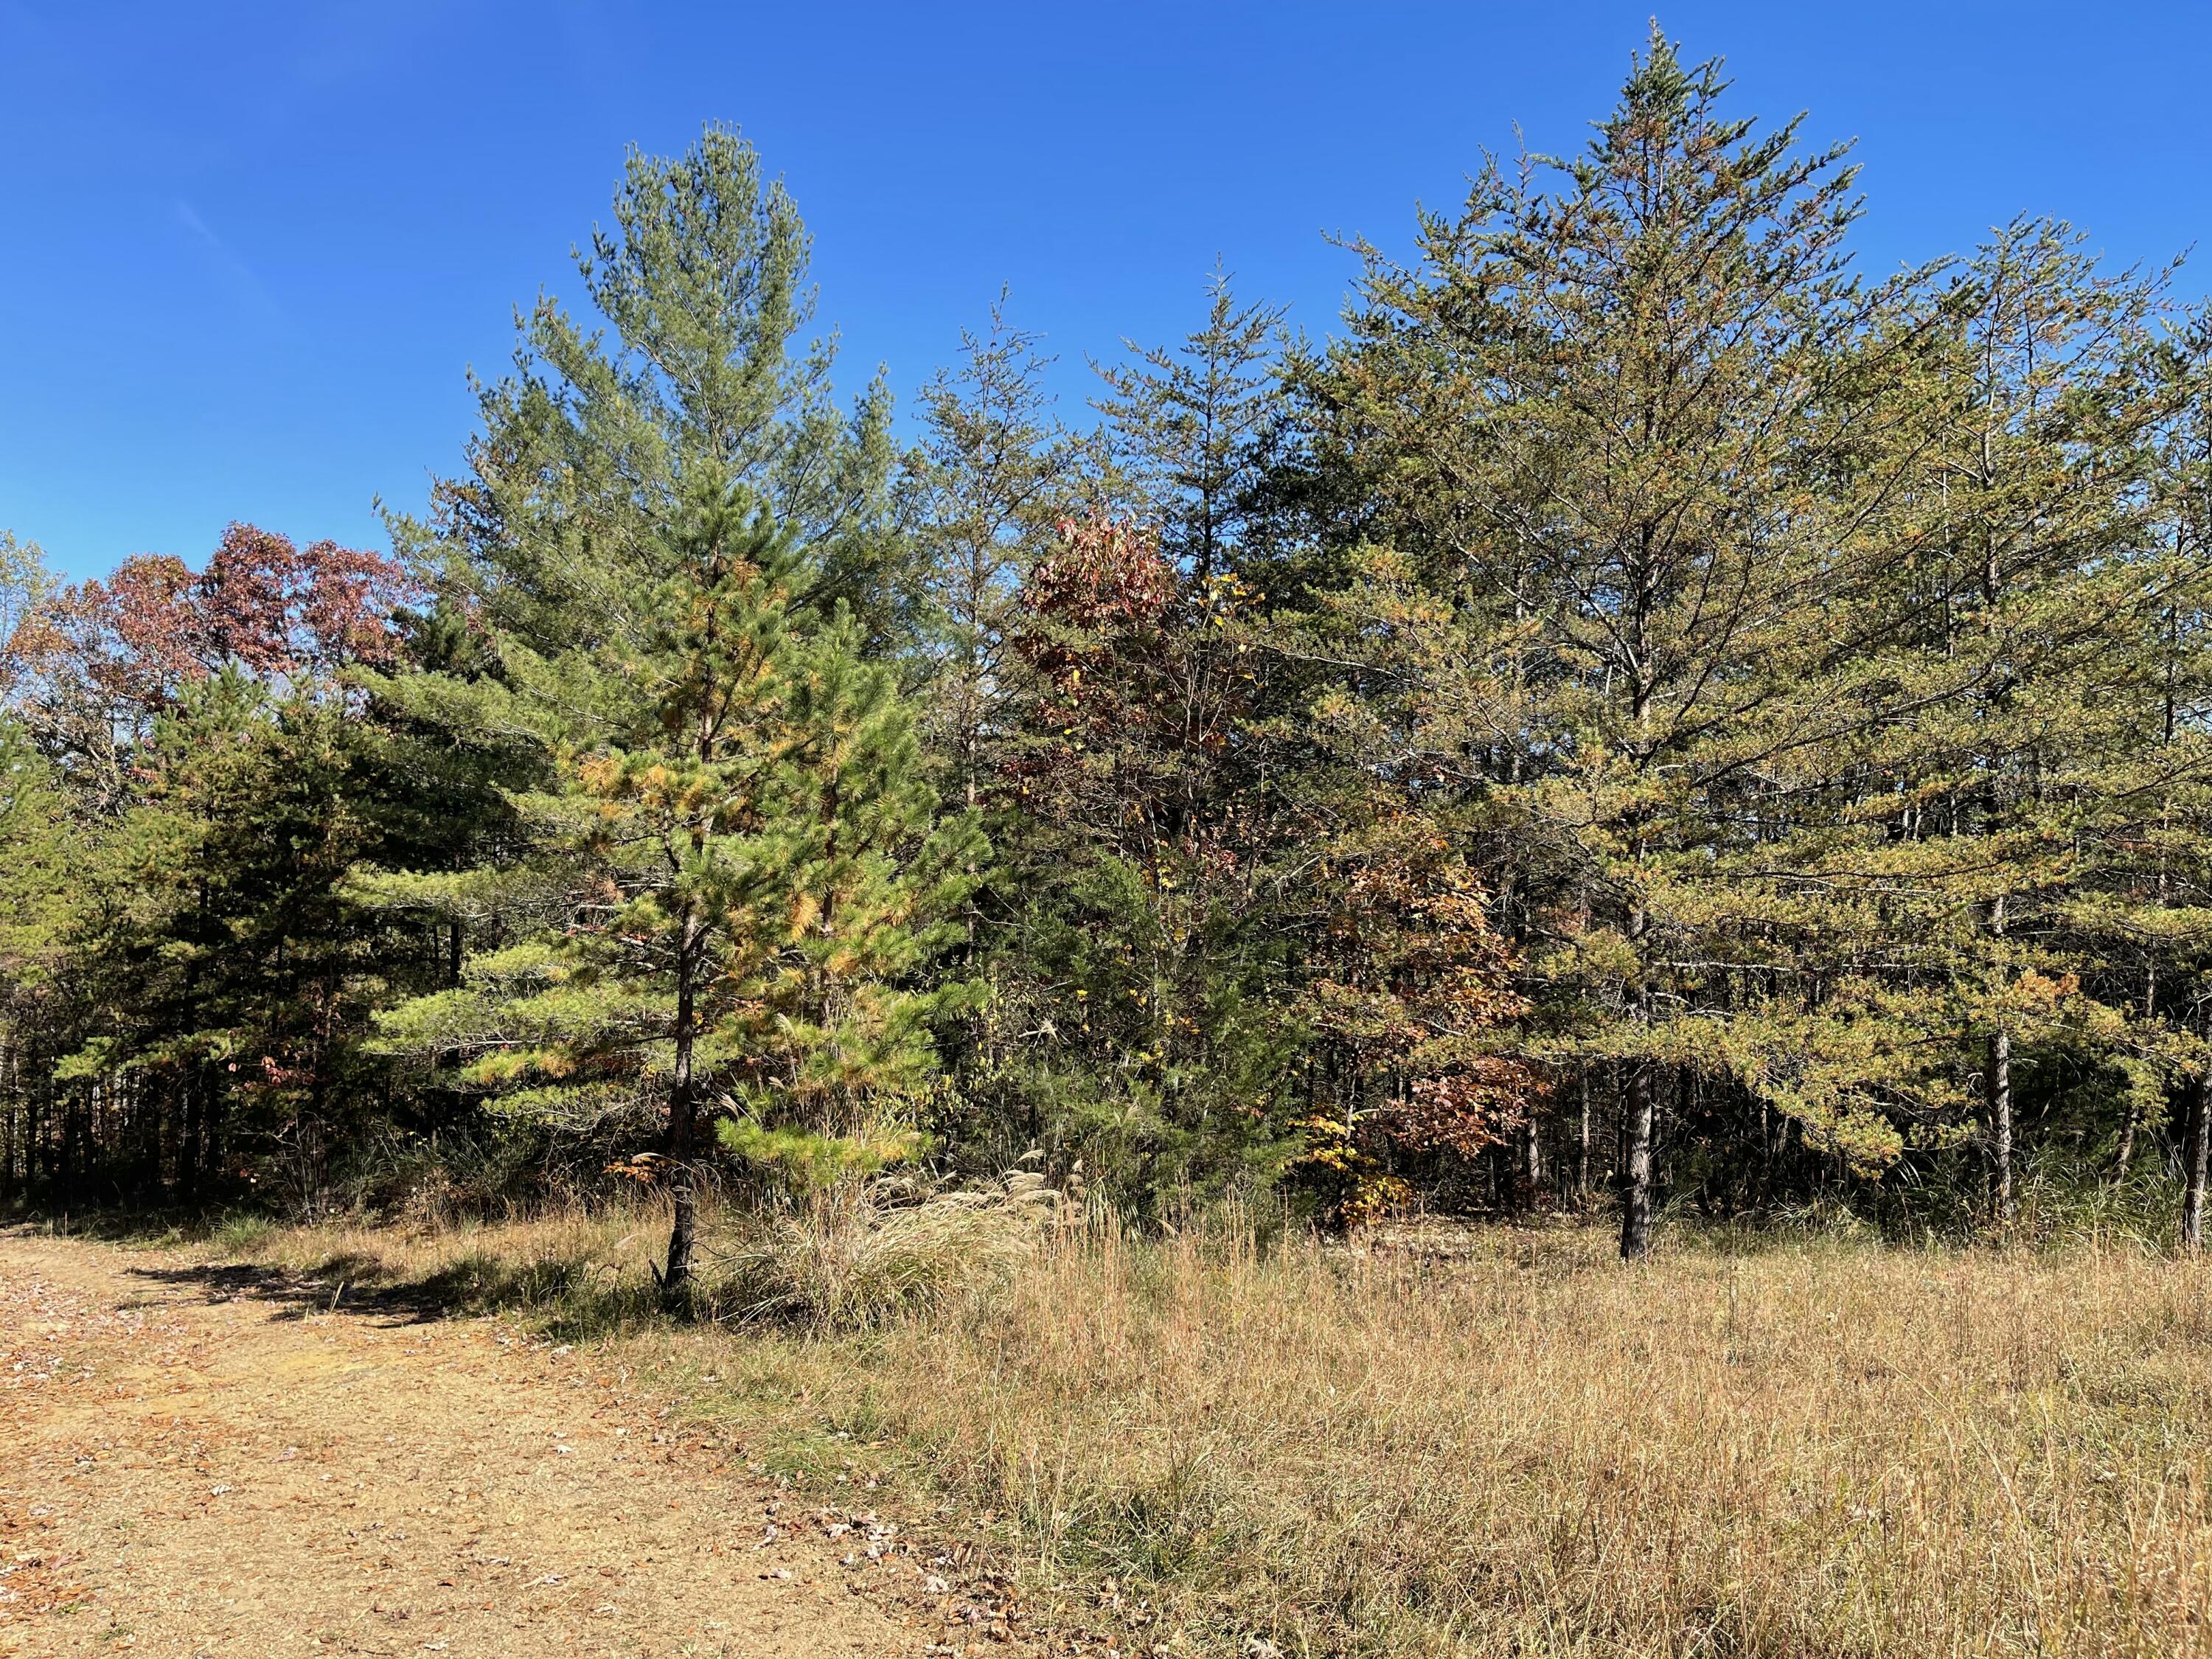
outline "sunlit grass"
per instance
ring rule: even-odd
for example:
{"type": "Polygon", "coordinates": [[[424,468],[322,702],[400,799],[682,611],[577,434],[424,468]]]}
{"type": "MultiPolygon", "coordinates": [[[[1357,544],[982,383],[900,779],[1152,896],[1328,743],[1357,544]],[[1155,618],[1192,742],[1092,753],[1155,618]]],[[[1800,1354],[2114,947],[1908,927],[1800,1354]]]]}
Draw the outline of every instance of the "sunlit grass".
{"type": "MultiPolygon", "coordinates": [[[[1065,1229],[994,1297],[854,1333],[755,1323],[673,1334],[643,1315],[610,1322],[708,1414],[805,1465],[834,1431],[926,1493],[957,1498],[1048,1600],[1149,1607],[1142,1638],[1237,1650],[1256,1637],[1292,1653],[1771,1656],[2211,1654],[2212,1279],[2203,1267],[2134,1249],[2005,1255],[1807,1241],[1743,1254],[1684,1242],[1645,1267],[1622,1268],[1595,1231],[1492,1231],[1451,1261],[1291,1241],[1263,1249],[1240,1228],[1151,1245],[1097,1224],[1065,1229]]],[[[563,1218],[417,1236],[275,1233],[258,1249],[293,1260],[376,1257],[392,1276],[477,1273],[484,1297],[575,1321],[580,1298],[629,1296],[659,1233],[635,1215],[563,1218]]]]}

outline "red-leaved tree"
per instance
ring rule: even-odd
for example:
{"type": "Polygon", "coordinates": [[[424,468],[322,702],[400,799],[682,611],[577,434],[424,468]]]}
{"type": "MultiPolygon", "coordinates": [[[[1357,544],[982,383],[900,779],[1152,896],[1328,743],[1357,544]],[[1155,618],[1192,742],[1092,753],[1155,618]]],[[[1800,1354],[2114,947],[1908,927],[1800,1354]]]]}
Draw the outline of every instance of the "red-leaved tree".
{"type": "Polygon", "coordinates": [[[120,785],[119,757],[187,688],[232,665],[282,695],[321,695],[336,687],[337,672],[349,663],[385,666],[398,650],[398,614],[421,595],[402,565],[390,556],[320,540],[301,548],[289,538],[246,524],[233,524],[203,569],[196,573],[173,555],[140,555],[125,561],[109,578],[70,584],[43,599],[16,630],[17,701],[48,747],[120,785]]]}

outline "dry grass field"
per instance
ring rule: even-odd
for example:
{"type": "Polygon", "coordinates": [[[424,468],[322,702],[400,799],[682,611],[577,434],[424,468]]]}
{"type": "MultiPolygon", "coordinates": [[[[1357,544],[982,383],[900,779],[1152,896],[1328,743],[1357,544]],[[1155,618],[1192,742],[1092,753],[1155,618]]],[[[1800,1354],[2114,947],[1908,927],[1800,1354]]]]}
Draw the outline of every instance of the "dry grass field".
{"type": "Polygon", "coordinates": [[[255,1243],[264,1259],[435,1287],[460,1304],[507,1306],[623,1350],[697,1419],[721,1424],[790,1475],[828,1487],[880,1479],[886,1498],[956,1522],[1018,1573],[1036,1604],[1140,1652],[1785,1656],[2212,1654],[2212,1273],[2135,1249],[2051,1254],[1909,1251],[1854,1243],[1771,1243],[1749,1252],[1680,1239],[1647,1267],[1623,1269],[1595,1230],[1498,1231],[1462,1237],[1455,1252],[1255,1243],[1240,1230],[1144,1245],[1097,1225],[1058,1231],[990,1298],[843,1334],[739,1321],[682,1332],[637,1317],[654,1229],[648,1215],[430,1232],[279,1232],[255,1243]]]}

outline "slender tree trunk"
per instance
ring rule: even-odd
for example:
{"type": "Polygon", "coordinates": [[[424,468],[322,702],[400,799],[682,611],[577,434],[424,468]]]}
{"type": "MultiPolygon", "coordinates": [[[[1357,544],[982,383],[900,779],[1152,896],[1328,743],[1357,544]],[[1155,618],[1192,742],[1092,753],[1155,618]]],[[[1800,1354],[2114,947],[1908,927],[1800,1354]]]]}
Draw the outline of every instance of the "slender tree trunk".
{"type": "MultiPolygon", "coordinates": [[[[207,1138],[208,1063],[204,1057],[186,1059],[180,1080],[179,1132],[177,1158],[177,1190],[181,1202],[191,1203],[200,1196],[202,1168],[208,1163],[204,1144],[207,1138]]],[[[195,942],[199,948],[188,960],[185,998],[187,1018],[193,1030],[202,1027],[199,988],[201,957],[211,939],[210,879],[204,865],[195,885],[196,902],[195,942]]]]}
{"type": "Polygon", "coordinates": [[[202,1154],[200,1146],[202,1109],[198,1061],[187,1061],[180,1080],[182,1097],[179,1135],[176,1157],[177,1176],[176,1185],[179,1200],[189,1204],[197,1196],[202,1154]]]}
{"type": "Polygon", "coordinates": [[[1771,1202],[1776,1159],[1775,1136],[1773,1133],[1771,1108],[1763,1099],[1759,1106],[1759,1140],[1760,1160],[1758,1185],[1758,1203],[1762,1208],[1771,1202]]]}
{"type": "MultiPolygon", "coordinates": [[[[2130,1166],[2142,1116],[2140,1101],[2131,1093],[2114,1162],[2115,1182],[2124,1181],[2130,1166]]],[[[2156,1018],[2158,983],[2157,962],[2154,954],[2145,964],[2142,1017],[2147,1026],[2153,1024],[2156,1018]]],[[[2161,852],[2161,866],[2157,881],[2157,901],[2160,908],[2164,906],[2166,883],[2161,852]]]]}
{"type": "Polygon", "coordinates": [[[22,1066],[20,1050],[11,1048],[7,1055],[5,1127],[5,1145],[0,1145],[0,1199],[12,1200],[21,1188],[28,1184],[28,1161],[26,1135],[28,1098],[22,1088],[22,1066]],[[19,1148],[22,1153],[22,1176],[20,1184],[17,1171],[19,1148]]]}
{"type": "MultiPolygon", "coordinates": [[[[697,1205],[696,1115],[694,1086],[694,1056],[697,1023],[696,996],[708,924],[687,897],[681,921],[676,963],[674,1054],[667,1131],[672,1219],[666,1264],[660,1280],[663,1306],[671,1312],[686,1311],[690,1301],[697,1205]]],[[[714,750],[714,696],[700,701],[691,739],[693,753],[702,769],[712,764],[714,750]]],[[[702,856],[706,836],[705,820],[694,815],[688,832],[692,859],[702,856]]],[[[711,650],[718,635],[718,616],[710,610],[707,622],[705,644],[711,650]]],[[[716,550],[718,580],[721,556],[716,550]]]]}
{"type": "Polygon", "coordinates": [[[1624,1158],[1620,1253],[1625,1261],[1647,1258],[1651,1248],[1652,1148],[1654,1118],[1653,1082],[1650,1063],[1638,1060],[1627,1068],[1622,1111],[1624,1158]]]}
{"type": "MultiPolygon", "coordinates": [[[[1621,1124],[1622,1190],[1620,1252],[1625,1261],[1647,1258],[1650,1251],[1655,1110],[1653,1064],[1647,1059],[1637,1059],[1626,1066],[1621,1124]]],[[[1638,984],[1632,994],[1629,1007],[1638,1027],[1648,1029],[1653,1016],[1649,987],[1638,984]]],[[[1628,939],[1639,948],[1647,927],[1648,917],[1640,904],[1629,915],[1628,939]]],[[[1642,711],[1640,697],[1637,712],[1640,724],[1642,711]]]]}
{"type": "MultiPolygon", "coordinates": [[[[2009,1031],[2001,1022],[1988,1040],[1986,1079],[1992,1195],[1996,1218],[2002,1226],[2014,1218],[2014,1127],[2011,1073],[2011,1040],[2009,1031]]],[[[2007,927],[2006,896],[2001,893],[1990,902],[1990,932],[1994,939],[2002,940],[2007,927]]]]}
{"type": "Polygon", "coordinates": [[[13,1056],[10,1053],[4,1085],[6,1091],[3,1105],[0,1105],[0,1201],[12,1200],[16,1191],[15,1156],[17,1139],[18,1107],[15,1086],[15,1079],[13,1056]]]}
{"type": "Polygon", "coordinates": [[[2124,1120],[2122,1133],[2114,1159],[2114,1178],[2116,1182],[2124,1182],[2129,1172],[2141,1123],[2142,1113],[2139,1103],[2131,1099],[2124,1120]]]}
{"type": "Polygon", "coordinates": [[[2180,1227],[2180,1242],[2184,1250],[2194,1254],[2202,1250],[2208,1164],[2208,1146],[2212,1140],[2212,1079],[2200,1077],[2191,1079],[2186,1086],[2185,1145],[2185,1190],[2180,1227]]]}
{"type": "Polygon", "coordinates": [[[227,1098],[220,1089],[220,1078],[216,1079],[216,1086],[208,1086],[208,1077],[204,1073],[200,1103],[201,1132],[200,1135],[201,1171],[204,1180],[219,1182],[225,1156],[224,1131],[226,1127],[227,1098]]]}
{"type": "Polygon", "coordinates": [[[1577,1152],[1576,1194],[1578,1208],[1586,1204],[1589,1188],[1591,1140],[1591,1092],[1589,1072],[1586,1067],[1582,1073],[1580,1083],[1580,1115],[1577,1152]]]}
{"type": "Polygon", "coordinates": [[[698,928],[693,917],[685,917],[678,955],[674,1067],[671,1090],[667,1141],[673,1220],[661,1291],[665,1307],[680,1312],[690,1298],[696,1220],[696,1114],[692,1085],[693,1054],[696,1038],[695,981],[698,928]]]}
{"type": "Polygon", "coordinates": [[[1996,1216],[2000,1224],[2009,1224],[2014,1217],[2014,1130],[2011,1076],[2011,1043],[2009,1032],[2001,1026],[1989,1037],[1987,1059],[1992,1194],[1996,1216]]]}

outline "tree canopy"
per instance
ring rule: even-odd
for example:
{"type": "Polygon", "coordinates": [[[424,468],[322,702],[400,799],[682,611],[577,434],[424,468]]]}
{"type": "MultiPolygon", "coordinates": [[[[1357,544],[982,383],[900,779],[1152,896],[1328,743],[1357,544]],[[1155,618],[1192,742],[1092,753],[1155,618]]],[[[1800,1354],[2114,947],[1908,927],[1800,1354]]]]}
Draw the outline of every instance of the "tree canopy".
{"type": "Polygon", "coordinates": [[[1150,1221],[1260,1192],[1336,1226],[1415,1205],[1494,1213],[1613,1209],[1632,1257],[1671,1206],[1735,1217],[1837,1202],[1896,1228],[2016,1228],[2036,1193],[2092,1189],[2156,1210],[2193,1246],[2203,1226],[2212,969],[2212,319],[2175,301],[2166,270],[2111,270],[2070,226],[2029,216],[1882,281],[1858,273],[1851,158],[1741,113],[1718,63],[1692,64],[1656,28],[1583,149],[1485,163],[1456,209],[1419,215],[1409,259],[1364,241],[1343,318],[1316,340],[1214,271],[1188,337],[1100,364],[1092,428],[1054,405],[1041,341],[1003,292],[900,428],[882,374],[842,397],[796,204],[738,132],[713,126],[680,158],[628,157],[610,218],[576,250],[574,300],[542,294],[520,313],[512,371],[477,387],[477,430],[387,556],[235,525],[201,565],[149,554],[95,581],[55,582],[34,546],[0,538],[0,1196],[376,1202],[411,1146],[496,1147],[514,1180],[665,1187],[677,1217],[664,1282],[681,1297],[703,1186],[777,1206],[860,1184],[990,1173],[1024,1158],[1150,1221]]]}

